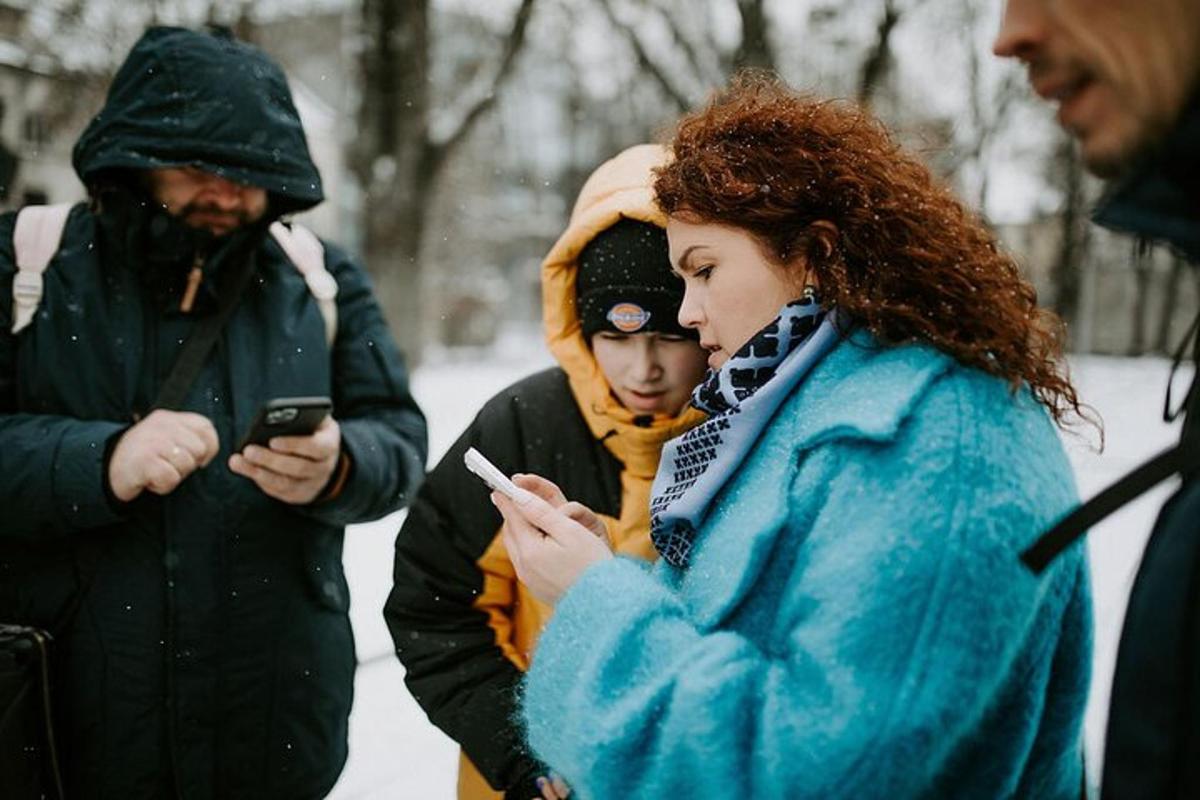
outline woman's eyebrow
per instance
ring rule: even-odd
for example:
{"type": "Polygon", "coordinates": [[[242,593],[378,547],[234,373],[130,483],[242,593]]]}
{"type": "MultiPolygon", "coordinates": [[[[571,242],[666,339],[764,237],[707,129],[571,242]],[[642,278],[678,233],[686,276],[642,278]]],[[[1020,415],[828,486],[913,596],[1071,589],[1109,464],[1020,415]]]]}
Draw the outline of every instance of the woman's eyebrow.
{"type": "Polygon", "coordinates": [[[685,272],[690,271],[691,267],[689,263],[691,254],[696,250],[708,247],[703,244],[694,244],[685,249],[673,267],[676,272],[685,272]]]}

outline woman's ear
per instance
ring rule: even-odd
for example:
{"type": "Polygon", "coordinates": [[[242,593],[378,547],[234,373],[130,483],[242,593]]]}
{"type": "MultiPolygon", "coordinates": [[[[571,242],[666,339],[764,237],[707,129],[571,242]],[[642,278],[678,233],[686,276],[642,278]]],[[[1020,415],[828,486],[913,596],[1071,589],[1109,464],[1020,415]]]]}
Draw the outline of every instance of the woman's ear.
{"type": "Polygon", "coordinates": [[[806,231],[810,237],[809,258],[822,261],[828,260],[833,257],[837,249],[839,230],[833,222],[826,220],[817,220],[809,225],[806,231]]]}

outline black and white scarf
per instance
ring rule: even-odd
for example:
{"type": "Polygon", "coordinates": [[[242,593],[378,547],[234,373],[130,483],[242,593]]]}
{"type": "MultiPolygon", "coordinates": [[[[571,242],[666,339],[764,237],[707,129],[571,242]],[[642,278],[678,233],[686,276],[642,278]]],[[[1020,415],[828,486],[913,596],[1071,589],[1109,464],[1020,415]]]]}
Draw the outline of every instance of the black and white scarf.
{"type": "Polygon", "coordinates": [[[660,556],[676,567],[687,567],[696,532],[714,497],[737,470],[782,402],[840,338],[833,313],[826,313],[814,297],[788,303],[777,318],[753,337],[718,370],[710,370],[704,382],[694,390],[691,404],[711,415],[705,422],[665,444],[652,490],[651,509],[651,538],[660,556]]]}

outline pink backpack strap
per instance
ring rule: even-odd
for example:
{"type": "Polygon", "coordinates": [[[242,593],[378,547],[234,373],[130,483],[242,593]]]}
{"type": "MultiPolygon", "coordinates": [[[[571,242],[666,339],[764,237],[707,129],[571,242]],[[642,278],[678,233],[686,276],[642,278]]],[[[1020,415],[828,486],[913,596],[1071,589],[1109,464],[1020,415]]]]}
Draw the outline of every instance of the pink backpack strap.
{"type": "Polygon", "coordinates": [[[295,223],[288,225],[276,221],[270,227],[270,232],[288,258],[303,277],[310,292],[315,299],[325,323],[327,344],[332,348],[337,332],[337,310],[336,299],[338,288],[336,281],[325,268],[324,248],[318,237],[305,227],[295,223]]]}
{"type": "Polygon", "coordinates": [[[42,299],[44,287],[43,273],[59,248],[68,215],[74,204],[73,203],[24,207],[18,212],[13,235],[13,245],[17,270],[13,282],[13,307],[11,332],[15,335],[31,323],[42,299]]]}

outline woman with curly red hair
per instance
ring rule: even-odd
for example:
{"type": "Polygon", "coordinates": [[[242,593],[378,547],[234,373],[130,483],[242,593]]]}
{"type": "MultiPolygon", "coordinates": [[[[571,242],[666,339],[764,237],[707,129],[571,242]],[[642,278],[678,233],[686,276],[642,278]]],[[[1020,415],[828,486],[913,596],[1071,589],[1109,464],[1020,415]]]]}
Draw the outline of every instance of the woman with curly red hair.
{"type": "Polygon", "coordinates": [[[1081,412],[1078,398],[1062,371],[1061,328],[986,229],[872,118],[857,107],[799,96],[774,80],[746,77],[680,124],[654,188],[667,219],[672,261],[686,288],[679,322],[698,331],[711,369],[692,399],[710,418],[665,447],[652,497],[652,538],[663,560],[652,570],[610,554],[551,483],[519,475],[520,502],[493,495],[506,519],[506,544],[522,581],[558,610],[541,638],[526,685],[523,708],[530,747],[584,797],[1078,797],[1082,781],[1081,726],[1090,675],[1091,617],[1087,561],[1079,546],[1036,578],[1019,561],[1020,551],[1076,501],[1075,487],[1054,426],[1081,412]]]}

